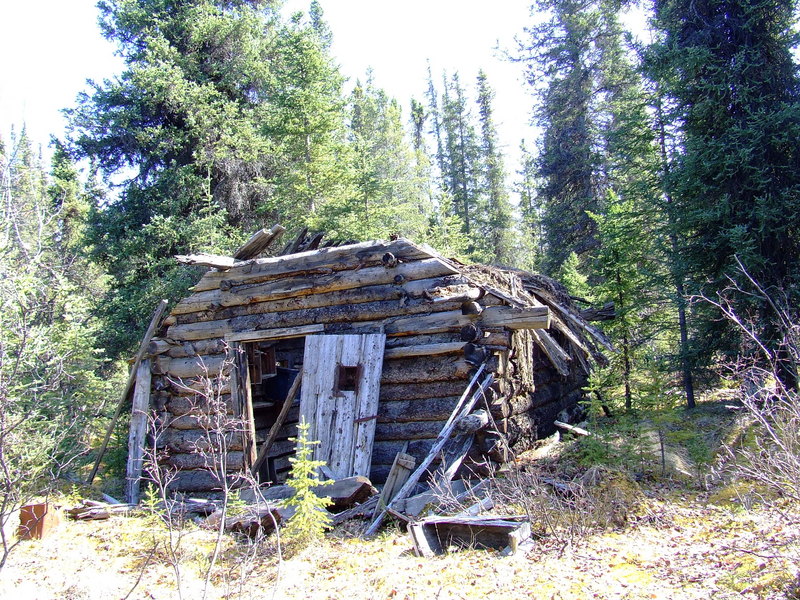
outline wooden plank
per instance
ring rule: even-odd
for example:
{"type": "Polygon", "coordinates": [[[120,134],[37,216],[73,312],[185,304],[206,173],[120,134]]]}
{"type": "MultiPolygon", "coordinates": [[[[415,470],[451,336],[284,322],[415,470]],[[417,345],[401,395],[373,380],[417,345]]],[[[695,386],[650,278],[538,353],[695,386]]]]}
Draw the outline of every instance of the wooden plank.
{"type": "Polygon", "coordinates": [[[245,331],[227,334],[224,338],[226,342],[250,342],[286,339],[324,332],[324,325],[320,324],[312,324],[303,326],[262,330],[245,331]]]}
{"type": "Polygon", "coordinates": [[[424,344],[415,346],[411,345],[392,348],[387,348],[384,352],[384,359],[397,358],[427,356],[443,355],[448,354],[457,354],[462,352],[465,344],[460,342],[452,342],[432,344],[424,344]]]}
{"type": "Polygon", "coordinates": [[[338,478],[356,475],[368,476],[377,414],[378,392],[385,339],[384,334],[366,334],[362,335],[332,335],[308,336],[305,343],[303,377],[304,383],[301,396],[301,415],[309,424],[309,438],[320,442],[315,448],[315,459],[324,461],[338,478]],[[359,369],[355,389],[336,388],[339,366],[359,369]]]}
{"type": "Polygon", "coordinates": [[[231,371],[231,395],[235,418],[241,420],[243,428],[241,437],[245,468],[249,468],[255,458],[256,433],[252,410],[252,394],[247,352],[237,342],[230,346],[230,353],[233,358],[234,367],[231,371]]]}
{"type": "Polygon", "coordinates": [[[108,427],[103,441],[94,465],[90,474],[87,480],[87,485],[91,485],[93,481],[105,452],[112,432],[121,412],[123,406],[132,390],[138,367],[144,355],[164,311],[168,303],[167,299],[162,299],[152,315],[150,323],[141,342],[124,389],[114,415],[108,427]]]}
{"type": "Polygon", "coordinates": [[[128,447],[128,456],[126,474],[126,502],[135,505],[139,503],[140,486],[143,464],[145,438],[147,430],[149,407],[151,376],[149,360],[143,358],[138,367],[136,373],[136,382],[133,396],[128,447]]]}
{"type": "Polygon", "coordinates": [[[406,239],[399,239],[391,242],[381,241],[373,241],[332,248],[324,248],[285,256],[257,259],[241,267],[235,267],[226,273],[218,272],[208,272],[194,287],[195,292],[218,289],[222,280],[238,283],[248,280],[253,281],[265,281],[295,273],[338,271],[358,268],[371,264],[380,264],[382,255],[389,251],[400,259],[406,261],[428,259],[436,255],[420,249],[406,239]]]}
{"type": "Polygon", "coordinates": [[[174,255],[178,263],[194,266],[204,266],[212,268],[216,268],[222,270],[227,270],[236,265],[237,261],[232,257],[223,256],[205,253],[200,253],[189,255],[174,255]]]}
{"type": "Polygon", "coordinates": [[[265,228],[258,231],[234,253],[234,258],[241,261],[255,258],[264,251],[285,232],[285,228],[278,223],[269,229],[265,228]]]}
{"type": "Polygon", "coordinates": [[[412,456],[399,451],[395,457],[394,461],[380,496],[377,510],[383,510],[391,501],[408,479],[413,471],[416,464],[416,459],[412,456]]]}
{"type": "Polygon", "coordinates": [[[251,471],[254,477],[269,454],[270,449],[277,438],[280,430],[283,425],[301,386],[302,382],[302,371],[295,378],[291,386],[283,403],[280,413],[271,427],[266,439],[262,445],[257,457],[253,463],[251,471]]]}

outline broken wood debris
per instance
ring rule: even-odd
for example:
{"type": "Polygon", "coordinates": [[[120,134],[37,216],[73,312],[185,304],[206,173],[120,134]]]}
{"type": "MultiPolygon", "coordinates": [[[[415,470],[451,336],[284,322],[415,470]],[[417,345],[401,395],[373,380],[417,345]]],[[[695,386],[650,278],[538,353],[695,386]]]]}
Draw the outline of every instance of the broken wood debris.
{"type": "Polygon", "coordinates": [[[122,515],[127,514],[136,507],[130,504],[110,504],[102,502],[85,499],[77,506],[64,511],[70,518],[77,520],[103,520],[108,519],[113,515],[122,515]]]}
{"type": "Polygon", "coordinates": [[[579,436],[591,436],[592,434],[588,430],[556,420],[554,421],[554,425],[569,432],[579,436]]]}

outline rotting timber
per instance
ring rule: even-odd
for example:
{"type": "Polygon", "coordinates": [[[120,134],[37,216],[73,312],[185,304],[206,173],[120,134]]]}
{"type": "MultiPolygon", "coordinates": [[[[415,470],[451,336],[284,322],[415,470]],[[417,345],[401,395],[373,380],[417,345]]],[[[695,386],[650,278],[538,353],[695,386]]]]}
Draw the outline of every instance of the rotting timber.
{"type": "Polygon", "coordinates": [[[300,414],[313,423],[311,437],[321,441],[320,455],[339,476],[365,475],[378,484],[386,480],[398,451],[420,460],[426,457],[478,365],[484,365],[494,382],[479,407],[486,411],[461,468],[483,473],[531,446],[539,436],[552,432],[559,413],[579,403],[591,361],[605,361],[599,347],[608,346],[602,335],[584,320],[555,282],[529,273],[486,266],[467,266],[405,239],[319,247],[323,236],[301,233],[276,256],[258,259],[281,235],[283,227],[261,230],[232,257],[198,255],[177,257],[182,263],[211,267],[186,297],[176,304],[149,345],[150,382],[146,383],[156,426],[151,435],[160,449],[163,463],[177,469],[173,490],[210,493],[221,486],[208,461],[223,461],[232,482],[240,472],[251,471],[263,481],[282,482],[288,473],[300,414]],[[293,399],[287,396],[299,376],[302,384],[293,399]],[[209,449],[216,445],[225,447],[224,457],[209,449]]]}

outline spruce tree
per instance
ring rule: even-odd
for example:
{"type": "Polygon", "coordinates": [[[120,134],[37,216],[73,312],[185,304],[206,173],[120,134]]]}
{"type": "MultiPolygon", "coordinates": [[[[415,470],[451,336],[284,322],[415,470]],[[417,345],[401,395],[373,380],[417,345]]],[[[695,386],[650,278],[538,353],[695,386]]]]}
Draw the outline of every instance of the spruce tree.
{"type": "MultiPolygon", "coordinates": [[[[747,283],[737,264],[737,258],[768,293],[796,307],[800,278],[800,83],[792,52],[797,42],[793,28],[796,3],[771,0],[703,0],[664,0],[657,3],[655,23],[664,37],[652,48],[652,66],[674,108],[670,117],[678,126],[681,147],[671,164],[666,188],[673,202],[673,234],[677,237],[682,267],[688,276],[688,293],[716,296],[734,283],[746,289],[747,283]]],[[[709,361],[717,351],[731,356],[741,350],[739,332],[702,302],[697,306],[702,312],[695,328],[695,350],[709,361]]],[[[733,307],[741,318],[752,321],[761,340],[779,355],[782,336],[780,325],[763,297],[732,291],[733,307]]],[[[796,385],[795,374],[785,372],[785,383],[796,385]]]]}
{"type": "Polygon", "coordinates": [[[197,251],[226,251],[240,238],[228,224],[251,229],[257,221],[254,210],[268,189],[266,184],[276,170],[274,148],[262,134],[273,46],[271,36],[277,28],[277,15],[271,2],[260,0],[166,2],[161,0],[106,0],[99,3],[103,35],[117,44],[126,66],[121,76],[92,85],[90,92],[79,95],[77,106],[67,111],[71,126],[71,149],[76,157],[92,159],[106,179],[116,181],[119,187],[106,206],[96,206],[91,219],[91,242],[96,257],[116,280],[101,307],[107,322],[103,341],[117,354],[134,346],[158,298],[178,298],[198,275],[193,270],[176,266],[173,254],[197,251]]]}
{"type": "Polygon", "coordinates": [[[481,262],[510,265],[514,262],[514,244],[512,210],[507,183],[502,150],[500,149],[493,108],[494,91],[489,84],[486,74],[481,70],[477,77],[477,103],[481,134],[480,141],[480,179],[483,198],[478,219],[483,241],[482,248],[483,256],[477,257],[481,262]]]}

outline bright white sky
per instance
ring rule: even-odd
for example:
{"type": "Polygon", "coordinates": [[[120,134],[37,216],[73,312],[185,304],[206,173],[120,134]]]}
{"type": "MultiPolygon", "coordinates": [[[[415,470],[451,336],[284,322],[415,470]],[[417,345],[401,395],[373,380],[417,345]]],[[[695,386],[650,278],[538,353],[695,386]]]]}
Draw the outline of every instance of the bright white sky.
{"type": "MultiPolygon", "coordinates": [[[[491,5],[483,0],[405,0],[396,3],[377,0],[320,0],[334,37],[333,53],[344,75],[352,82],[372,66],[376,83],[401,102],[406,118],[411,96],[422,101],[427,85],[427,63],[429,59],[438,86],[443,69],[460,72],[463,85],[472,93],[478,69],[483,68],[496,91],[495,110],[502,142],[510,154],[515,155],[522,137],[532,141],[534,134],[528,125],[533,101],[530,91],[521,81],[521,66],[501,59],[495,47],[513,47],[515,38],[529,22],[529,0],[495,0],[491,5]]],[[[110,77],[122,69],[121,61],[113,54],[114,47],[100,36],[94,0],[5,0],[0,12],[0,135],[7,140],[11,128],[26,124],[30,137],[46,146],[50,135],[63,136],[65,123],[59,109],[72,106],[79,91],[87,89],[86,80],[110,77]]],[[[288,11],[307,10],[308,0],[288,0],[288,11]]]]}

